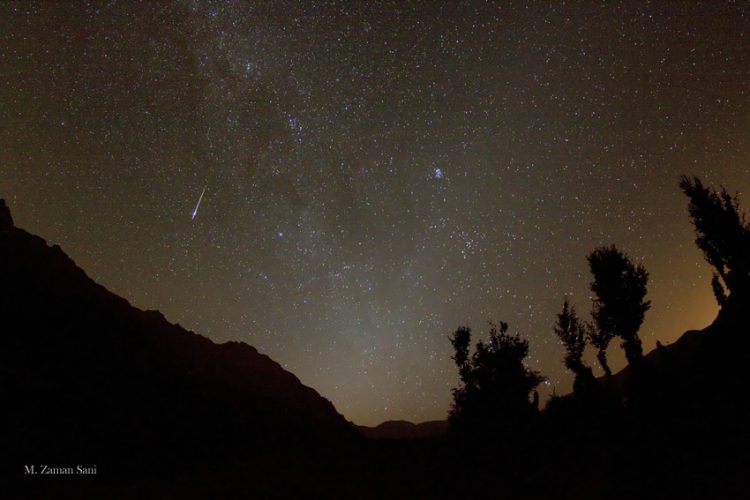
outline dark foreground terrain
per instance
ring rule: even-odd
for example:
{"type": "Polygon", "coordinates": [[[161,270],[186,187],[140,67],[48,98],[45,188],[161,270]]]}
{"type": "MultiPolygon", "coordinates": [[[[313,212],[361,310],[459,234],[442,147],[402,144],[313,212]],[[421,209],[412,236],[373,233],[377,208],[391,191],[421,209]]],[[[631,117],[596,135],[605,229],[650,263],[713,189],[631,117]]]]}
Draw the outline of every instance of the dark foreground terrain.
{"type": "MultiPolygon", "coordinates": [[[[586,397],[554,398],[540,415],[523,426],[493,435],[426,432],[423,439],[365,439],[330,403],[254,348],[240,343],[218,344],[170,323],[158,312],[138,310],[92,281],[61,250],[14,226],[5,202],[0,202],[0,390],[3,411],[0,422],[2,498],[627,498],[748,498],[749,427],[748,396],[750,349],[750,299],[734,296],[713,324],[702,331],[689,331],[676,342],[649,353],[641,366],[627,368],[586,397]],[[25,475],[26,465],[65,467],[96,466],[96,475],[25,475]]],[[[384,435],[402,432],[406,424],[392,423],[384,435]]]]}

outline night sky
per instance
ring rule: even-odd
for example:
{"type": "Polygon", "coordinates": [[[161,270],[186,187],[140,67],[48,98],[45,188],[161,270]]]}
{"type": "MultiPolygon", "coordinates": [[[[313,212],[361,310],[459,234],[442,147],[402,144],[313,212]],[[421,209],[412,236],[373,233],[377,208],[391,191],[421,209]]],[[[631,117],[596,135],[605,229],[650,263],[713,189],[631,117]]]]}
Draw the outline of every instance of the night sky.
{"type": "MultiPolygon", "coordinates": [[[[586,254],[598,245],[614,243],[650,271],[649,297],[653,303],[641,332],[645,350],[676,339],[687,329],[705,327],[716,314],[708,267],[694,244],[685,201],[677,186],[680,173],[699,175],[712,186],[723,184],[750,203],[750,8],[747,2],[444,2],[154,2],[22,2],[0,4],[0,196],[8,200],[17,225],[60,245],[93,278],[140,308],[161,310],[168,319],[217,341],[241,340],[257,347],[332,401],[346,417],[364,425],[391,419],[444,419],[457,378],[448,336],[459,324],[485,335],[488,320],[505,321],[530,341],[530,364],[550,378],[542,395],[567,393],[571,385],[552,326],[567,294],[586,316],[590,307],[586,254]]],[[[624,365],[616,340],[609,349],[614,370],[624,365]]]]}

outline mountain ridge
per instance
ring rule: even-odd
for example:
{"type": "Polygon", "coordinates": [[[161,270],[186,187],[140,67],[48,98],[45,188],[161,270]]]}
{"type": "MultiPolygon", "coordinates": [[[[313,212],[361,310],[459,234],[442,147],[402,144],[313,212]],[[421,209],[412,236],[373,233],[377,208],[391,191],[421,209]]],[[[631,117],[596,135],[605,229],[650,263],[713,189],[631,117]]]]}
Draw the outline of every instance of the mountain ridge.
{"type": "Polygon", "coordinates": [[[357,428],[361,434],[369,439],[424,439],[437,437],[445,435],[448,431],[448,420],[435,420],[416,423],[404,420],[387,420],[375,426],[368,426],[358,425],[357,428]]]}
{"type": "Polygon", "coordinates": [[[353,426],[335,408],[333,404],[253,346],[233,341],[218,343],[168,321],[160,311],[139,309],[90,278],[61,248],[15,226],[7,205],[0,199],[0,353],[0,384],[12,411],[3,416],[3,429],[10,446],[4,465],[18,470],[19,464],[6,462],[24,457],[28,463],[45,463],[53,459],[79,461],[84,459],[129,466],[135,457],[151,456],[150,461],[165,460],[176,465],[198,461],[205,453],[231,459],[254,451],[329,440],[348,440],[357,436],[353,426]]]}

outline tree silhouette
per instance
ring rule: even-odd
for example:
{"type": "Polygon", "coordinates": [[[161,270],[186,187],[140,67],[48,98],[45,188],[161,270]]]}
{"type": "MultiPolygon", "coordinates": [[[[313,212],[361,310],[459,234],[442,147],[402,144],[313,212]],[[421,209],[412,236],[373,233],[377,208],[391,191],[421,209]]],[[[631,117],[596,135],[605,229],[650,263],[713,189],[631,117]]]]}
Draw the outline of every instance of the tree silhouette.
{"type": "Polygon", "coordinates": [[[587,323],[584,328],[588,342],[595,348],[597,349],[597,359],[608,381],[611,377],[612,373],[607,361],[607,348],[614,335],[612,331],[600,329],[596,324],[587,323]]]}
{"type": "Polygon", "coordinates": [[[642,357],[642,348],[638,333],[646,312],[650,307],[650,301],[643,301],[647,292],[648,273],[642,265],[634,266],[627,256],[613,246],[596,248],[587,258],[594,278],[590,287],[595,296],[592,312],[595,328],[592,343],[596,340],[600,354],[604,352],[610,339],[618,335],[623,341],[621,345],[630,364],[637,363],[642,357]]]}
{"type": "Polygon", "coordinates": [[[536,410],[534,404],[530,399],[530,394],[544,379],[538,372],[528,369],[523,362],[529,351],[528,342],[517,335],[507,334],[508,325],[502,322],[498,325],[491,324],[488,340],[476,342],[474,353],[470,355],[471,329],[464,327],[459,327],[450,338],[455,353],[452,358],[458,367],[461,386],[452,390],[454,398],[450,414],[450,421],[454,427],[465,430],[487,432],[510,430],[530,417],[536,410]]]}
{"type": "Polygon", "coordinates": [[[740,210],[739,199],[730,195],[723,187],[720,192],[704,186],[698,177],[689,178],[682,176],[679,186],[689,199],[689,213],[697,236],[695,242],[715,271],[712,278],[712,287],[718,303],[723,306],[732,294],[746,296],[750,293],[750,225],[740,210]]]}
{"type": "Polygon", "coordinates": [[[575,374],[574,388],[574,392],[578,394],[584,393],[591,384],[595,382],[592,370],[581,360],[587,343],[586,328],[578,317],[574,306],[570,305],[567,297],[564,302],[562,311],[557,316],[557,321],[554,327],[554,331],[564,346],[566,351],[564,359],[565,366],[575,374]]]}

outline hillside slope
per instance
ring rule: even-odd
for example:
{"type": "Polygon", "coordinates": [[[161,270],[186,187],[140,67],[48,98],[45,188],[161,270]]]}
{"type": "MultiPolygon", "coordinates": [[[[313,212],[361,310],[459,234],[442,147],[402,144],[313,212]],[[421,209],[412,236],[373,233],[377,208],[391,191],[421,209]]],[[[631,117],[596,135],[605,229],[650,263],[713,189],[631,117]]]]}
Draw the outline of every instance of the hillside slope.
{"type": "Polygon", "coordinates": [[[4,452],[2,465],[8,473],[19,473],[23,464],[97,464],[101,472],[147,470],[157,463],[160,469],[196,463],[214,463],[281,448],[300,448],[356,435],[352,425],[328,401],[252,346],[236,342],[218,344],[169,322],[158,311],[141,311],[94,282],[57,246],[49,247],[44,240],[15,227],[6,204],[0,199],[0,390],[4,398],[1,428],[4,452]]]}

